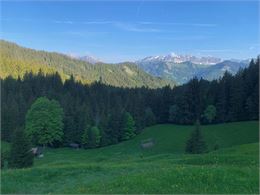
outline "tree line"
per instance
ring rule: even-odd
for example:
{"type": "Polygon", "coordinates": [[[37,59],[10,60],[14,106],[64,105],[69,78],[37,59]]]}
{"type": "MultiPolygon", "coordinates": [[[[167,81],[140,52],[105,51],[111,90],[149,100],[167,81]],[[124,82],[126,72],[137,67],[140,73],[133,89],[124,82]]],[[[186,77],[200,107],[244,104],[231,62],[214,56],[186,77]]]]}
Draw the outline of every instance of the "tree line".
{"type": "MultiPolygon", "coordinates": [[[[162,88],[152,89],[144,87],[138,88],[123,88],[110,86],[102,83],[102,79],[98,82],[87,85],[75,80],[73,76],[64,82],[58,73],[45,75],[41,70],[36,74],[31,73],[26,73],[22,79],[9,77],[1,80],[2,110],[2,118],[1,139],[9,142],[13,139],[16,129],[25,128],[32,131],[33,140],[38,140],[36,144],[40,144],[44,143],[50,146],[55,147],[63,146],[72,143],[77,143],[86,148],[95,148],[117,143],[126,140],[130,139],[141,132],[144,127],[159,123],[193,124],[198,120],[203,124],[207,124],[259,119],[259,57],[256,61],[252,60],[248,68],[239,71],[236,75],[231,75],[227,71],[221,79],[211,81],[195,78],[191,80],[186,84],[172,88],[168,86],[162,88]],[[47,108],[52,108],[62,116],[60,127],[62,130],[59,138],[48,142],[44,141],[45,137],[33,132],[42,123],[30,125],[30,121],[36,121],[37,114],[29,114],[34,110],[40,110],[43,114],[47,108]],[[46,106],[38,106],[42,104],[46,106]]],[[[43,121],[60,121],[60,117],[56,119],[45,114],[43,121]]]]}

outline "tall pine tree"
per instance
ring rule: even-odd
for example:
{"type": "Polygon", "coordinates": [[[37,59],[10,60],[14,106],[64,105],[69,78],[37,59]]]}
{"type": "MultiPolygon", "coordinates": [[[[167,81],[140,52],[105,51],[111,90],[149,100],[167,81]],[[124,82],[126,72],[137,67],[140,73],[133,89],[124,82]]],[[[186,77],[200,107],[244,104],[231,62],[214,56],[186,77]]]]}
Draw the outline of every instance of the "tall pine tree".
{"type": "Polygon", "coordinates": [[[24,168],[29,167],[33,165],[33,154],[31,150],[31,144],[28,137],[27,137],[22,129],[17,129],[19,130],[16,130],[14,135],[11,147],[10,156],[10,164],[9,162],[10,167],[15,168],[24,168]]]}
{"type": "Polygon", "coordinates": [[[122,140],[128,140],[135,136],[135,130],[136,130],[135,126],[135,122],[133,118],[130,113],[126,112],[125,112],[123,120],[123,135],[122,140]]]}
{"type": "Polygon", "coordinates": [[[187,153],[196,154],[203,153],[207,151],[207,146],[202,135],[200,128],[200,124],[198,120],[197,120],[195,124],[195,128],[191,135],[190,139],[187,141],[186,145],[186,149],[185,149],[187,153]]]}

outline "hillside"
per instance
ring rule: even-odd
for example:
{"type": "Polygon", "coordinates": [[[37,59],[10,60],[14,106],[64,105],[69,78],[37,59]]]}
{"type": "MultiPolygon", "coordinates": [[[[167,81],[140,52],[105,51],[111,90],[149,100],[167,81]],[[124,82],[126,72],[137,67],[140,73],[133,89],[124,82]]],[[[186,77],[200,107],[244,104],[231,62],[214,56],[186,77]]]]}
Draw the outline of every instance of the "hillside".
{"type": "Polygon", "coordinates": [[[53,73],[57,71],[60,73],[63,79],[67,79],[72,75],[78,80],[80,80],[84,83],[91,83],[98,80],[102,77],[102,81],[107,84],[115,86],[132,87],[139,87],[144,86],[154,88],[161,87],[169,84],[173,85],[173,82],[165,80],[152,76],[140,69],[134,64],[129,63],[115,64],[103,64],[105,63],[92,64],[81,60],[75,59],[65,55],[54,52],[39,51],[18,46],[17,44],[11,43],[0,39],[1,68],[0,73],[0,77],[4,78],[10,75],[16,78],[19,76],[23,76],[25,72],[30,72],[37,73],[41,69],[45,73],[53,73]]]}
{"type": "MultiPolygon", "coordinates": [[[[102,156],[107,155],[108,158],[112,158],[115,156],[119,156],[138,155],[142,154],[147,156],[164,154],[168,153],[181,154],[185,153],[185,144],[187,140],[190,136],[191,132],[194,128],[193,126],[171,125],[158,125],[147,128],[139,135],[135,138],[131,140],[123,142],[119,144],[106,147],[95,150],[91,150],[88,154],[94,155],[92,156],[97,159],[102,156]],[[148,150],[142,150],[140,146],[141,141],[150,138],[154,139],[155,143],[154,147],[148,150]]],[[[218,144],[219,148],[224,148],[233,146],[243,144],[258,142],[258,132],[259,124],[256,120],[251,122],[240,122],[223,124],[202,126],[202,131],[208,146],[208,150],[212,151],[215,145],[218,144]]]]}
{"type": "MultiPolygon", "coordinates": [[[[183,154],[183,149],[184,143],[193,128],[192,126],[158,125],[145,129],[145,131],[134,139],[115,145],[103,148],[86,150],[75,150],[67,148],[53,149],[48,149],[43,158],[37,159],[33,168],[14,170],[2,170],[2,193],[97,193],[115,194],[122,193],[213,193],[217,194],[222,193],[240,193],[238,194],[258,193],[259,189],[258,168],[259,164],[258,155],[259,151],[258,136],[258,122],[254,121],[205,126],[202,127],[202,131],[211,150],[217,138],[220,149],[206,154],[196,155],[183,154]],[[157,142],[153,149],[141,150],[139,146],[141,140],[152,137],[157,142]],[[15,178],[20,178],[19,181],[15,178]]],[[[3,147],[8,146],[5,143],[3,147]]]]}

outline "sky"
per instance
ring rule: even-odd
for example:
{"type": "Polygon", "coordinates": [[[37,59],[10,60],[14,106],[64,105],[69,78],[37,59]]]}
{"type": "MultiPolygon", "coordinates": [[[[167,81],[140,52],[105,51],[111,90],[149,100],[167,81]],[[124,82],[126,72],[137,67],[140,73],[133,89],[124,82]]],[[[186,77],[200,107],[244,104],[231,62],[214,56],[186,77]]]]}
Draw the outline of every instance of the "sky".
{"type": "Polygon", "coordinates": [[[11,41],[23,46],[39,50],[54,51],[72,55],[81,56],[87,55],[95,57],[105,62],[109,62],[113,63],[125,61],[134,61],[148,56],[161,55],[165,55],[172,52],[179,54],[187,54],[201,56],[213,56],[225,59],[235,58],[236,59],[243,59],[255,57],[260,54],[259,5],[259,1],[169,1],[149,1],[145,0],[139,1],[90,1],[86,0],[76,1],[20,1],[1,1],[1,39],[11,41]]]}

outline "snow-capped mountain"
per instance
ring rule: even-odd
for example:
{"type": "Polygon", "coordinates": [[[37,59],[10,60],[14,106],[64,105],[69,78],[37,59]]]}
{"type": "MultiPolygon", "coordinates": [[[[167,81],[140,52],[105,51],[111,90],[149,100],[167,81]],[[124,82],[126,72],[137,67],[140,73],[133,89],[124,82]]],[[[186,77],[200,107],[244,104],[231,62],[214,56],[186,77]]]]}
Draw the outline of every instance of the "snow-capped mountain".
{"type": "Polygon", "coordinates": [[[194,77],[203,78],[209,80],[217,79],[222,76],[223,76],[225,71],[235,74],[239,69],[248,66],[249,62],[248,60],[226,60],[224,61],[219,58],[207,56],[208,57],[199,57],[188,55],[179,55],[173,53],[163,56],[153,56],[147,57],[141,60],[136,61],[136,64],[145,71],[150,74],[156,76],[160,77],[174,80],[176,83],[181,84],[187,82],[194,77]]]}
{"type": "Polygon", "coordinates": [[[137,63],[147,61],[151,62],[152,61],[160,61],[176,63],[191,62],[195,64],[211,65],[213,64],[220,63],[222,60],[219,58],[209,56],[205,57],[198,57],[190,55],[179,55],[175,53],[169,53],[171,54],[160,56],[153,56],[147,57],[141,60],[137,61],[137,63]]]}

